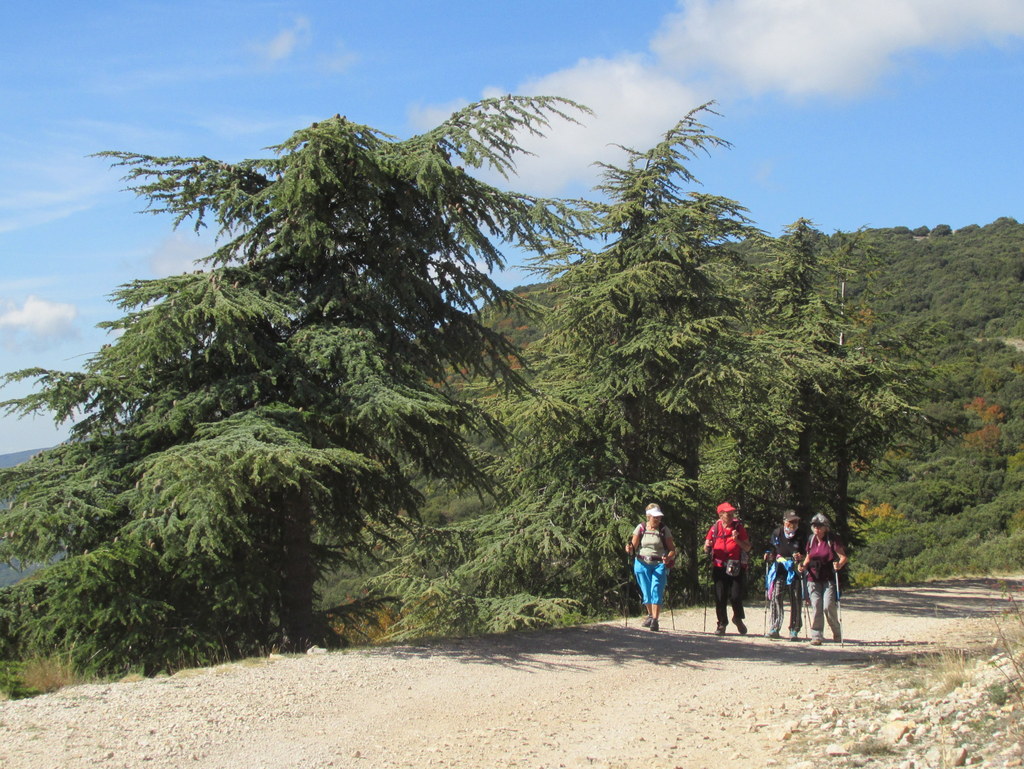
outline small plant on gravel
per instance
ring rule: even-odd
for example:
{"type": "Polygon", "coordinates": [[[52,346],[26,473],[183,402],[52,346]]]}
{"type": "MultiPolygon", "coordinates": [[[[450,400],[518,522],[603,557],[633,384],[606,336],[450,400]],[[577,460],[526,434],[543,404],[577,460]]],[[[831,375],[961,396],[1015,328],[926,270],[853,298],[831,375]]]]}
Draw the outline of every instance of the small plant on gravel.
{"type": "Polygon", "coordinates": [[[870,736],[852,745],[851,753],[859,754],[865,756],[880,756],[893,755],[895,751],[892,746],[885,741],[872,736],[870,736]]]}
{"type": "Polygon", "coordinates": [[[969,670],[968,655],[965,651],[958,649],[946,649],[940,653],[937,664],[938,674],[938,688],[944,694],[951,692],[964,684],[969,682],[971,678],[969,670]]]}
{"type": "Polygon", "coordinates": [[[1005,685],[1001,683],[992,683],[987,688],[989,700],[993,705],[1001,707],[1006,704],[1009,698],[1009,694],[1005,685]]]}
{"type": "Polygon", "coordinates": [[[42,657],[35,657],[25,661],[20,676],[24,684],[28,689],[41,693],[51,692],[69,686],[82,683],[84,679],[75,669],[69,656],[55,654],[42,657]]]}

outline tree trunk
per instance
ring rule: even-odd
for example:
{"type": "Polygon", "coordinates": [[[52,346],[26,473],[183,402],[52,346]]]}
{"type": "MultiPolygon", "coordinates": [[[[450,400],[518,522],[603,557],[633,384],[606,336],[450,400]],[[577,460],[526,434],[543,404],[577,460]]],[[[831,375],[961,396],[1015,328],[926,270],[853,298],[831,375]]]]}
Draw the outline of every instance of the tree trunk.
{"type": "MultiPolygon", "coordinates": [[[[695,503],[686,512],[685,525],[681,527],[683,536],[683,550],[687,555],[686,576],[684,588],[695,600],[699,600],[699,576],[702,548],[700,525],[700,512],[699,505],[695,503]]],[[[684,464],[684,476],[696,489],[700,473],[700,441],[698,428],[694,428],[693,433],[685,443],[684,464]]]]}
{"type": "MultiPolygon", "coordinates": [[[[813,483],[812,460],[812,427],[805,423],[801,428],[798,438],[797,455],[795,461],[795,467],[791,474],[791,491],[794,509],[805,521],[808,515],[813,513],[812,507],[813,503],[812,496],[813,483]]],[[[813,398],[809,385],[804,385],[802,389],[801,402],[805,415],[814,413],[813,398]]]]}
{"type": "Polygon", "coordinates": [[[314,596],[315,571],[312,560],[312,527],[310,507],[303,494],[299,494],[286,500],[283,505],[282,530],[281,597],[280,620],[285,639],[284,645],[291,651],[306,651],[314,642],[313,604],[314,596]]]}
{"type": "Polygon", "coordinates": [[[845,543],[849,544],[850,540],[849,505],[849,489],[850,462],[846,446],[841,446],[838,451],[835,470],[835,499],[834,506],[836,531],[845,543]]]}

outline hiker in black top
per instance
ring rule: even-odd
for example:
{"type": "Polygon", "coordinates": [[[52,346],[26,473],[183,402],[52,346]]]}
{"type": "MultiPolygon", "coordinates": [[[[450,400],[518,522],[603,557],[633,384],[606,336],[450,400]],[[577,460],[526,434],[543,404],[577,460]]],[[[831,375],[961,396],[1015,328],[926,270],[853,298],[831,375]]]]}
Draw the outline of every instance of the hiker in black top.
{"type": "Polygon", "coordinates": [[[797,640],[802,626],[803,579],[797,568],[803,557],[807,534],[801,525],[800,517],[792,509],[784,512],[782,525],[775,529],[769,538],[764,556],[766,563],[766,598],[769,610],[769,624],[767,638],[780,639],[786,604],[790,607],[789,640],[797,640]]]}

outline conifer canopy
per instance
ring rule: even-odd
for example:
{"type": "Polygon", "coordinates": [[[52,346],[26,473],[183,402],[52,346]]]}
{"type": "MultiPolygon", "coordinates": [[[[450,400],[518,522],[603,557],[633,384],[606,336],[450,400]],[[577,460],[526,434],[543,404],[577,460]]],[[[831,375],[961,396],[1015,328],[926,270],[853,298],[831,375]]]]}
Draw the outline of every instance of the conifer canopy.
{"type": "Polygon", "coordinates": [[[52,410],[59,420],[77,420],[70,441],[0,474],[0,497],[12,503],[2,514],[0,557],[51,565],[4,594],[0,615],[5,638],[20,649],[66,647],[82,665],[101,670],[162,667],[278,647],[299,649],[325,638],[323,618],[314,611],[316,579],[327,569],[359,561],[373,542],[370,530],[386,534],[415,513],[421,501],[413,476],[440,477],[484,492],[492,483],[475,461],[466,435],[501,435],[499,423],[455,392],[457,377],[481,377],[513,388],[521,386],[514,347],[478,319],[482,307],[510,310],[517,300],[490,277],[504,263],[503,248],[539,250],[550,240],[572,239],[577,215],[568,204],[501,190],[466,171],[486,167],[511,175],[524,133],[541,134],[552,119],[575,119],[584,109],[563,99],[508,96],[470,105],[431,131],[403,141],[337,115],[299,130],[264,158],[225,164],[205,157],[157,157],[126,152],[101,153],[126,170],[130,188],[147,202],[147,210],[218,234],[218,246],[194,273],[131,282],[113,294],[122,316],[106,324],[113,340],[89,358],[82,371],[25,370],[8,374],[5,381],[36,380],[37,392],[2,405],[22,416],[52,410]]]}

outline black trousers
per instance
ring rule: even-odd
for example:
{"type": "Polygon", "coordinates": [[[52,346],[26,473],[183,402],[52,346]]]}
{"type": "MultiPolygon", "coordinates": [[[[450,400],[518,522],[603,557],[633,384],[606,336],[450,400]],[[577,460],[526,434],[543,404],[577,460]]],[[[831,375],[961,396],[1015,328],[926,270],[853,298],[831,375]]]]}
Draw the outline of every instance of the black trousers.
{"type": "Polygon", "coordinates": [[[712,579],[714,587],[716,614],[718,624],[723,627],[729,624],[728,609],[730,605],[733,612],[733,621],[745,619],[743,603],[742,604],[745,584],[745,570],[741,569],[739,575],[734,577],[726,574],[724,566],[718,567],[712,566],[712,579]]]}

